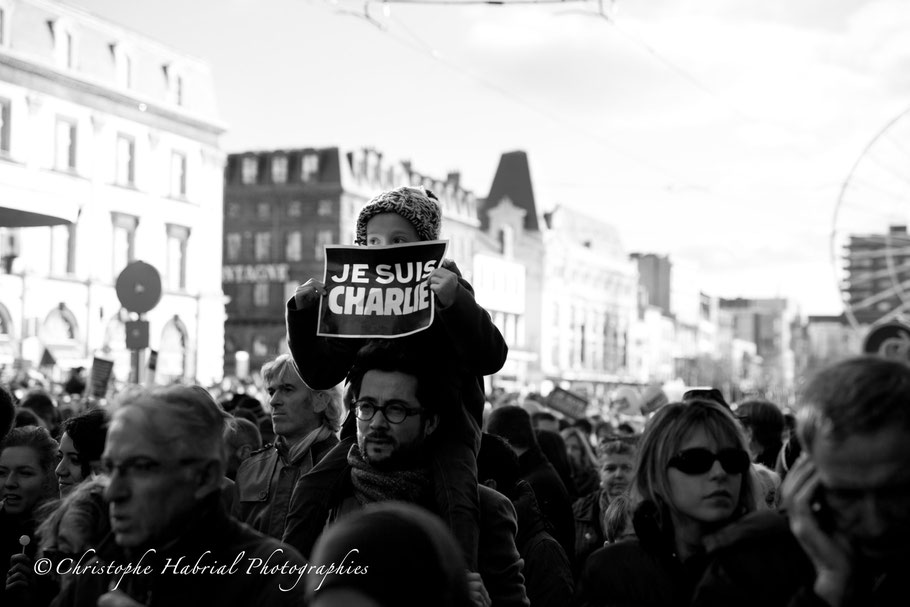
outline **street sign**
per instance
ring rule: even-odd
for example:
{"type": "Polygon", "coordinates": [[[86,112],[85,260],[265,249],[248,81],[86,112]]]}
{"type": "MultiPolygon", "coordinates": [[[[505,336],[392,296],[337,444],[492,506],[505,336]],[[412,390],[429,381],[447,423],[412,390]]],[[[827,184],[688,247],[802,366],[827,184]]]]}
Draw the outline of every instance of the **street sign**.
{"type": "Polygon", "coordinates": [[[900,321],[893,321],[873,328],[866,337],[863,348],[865,353],[878,355],[887,358],[910,362],[910,325],[900,321]]]}
{"type": "Polygon", "coordinates": [[[157,270],[151,265],[141,261],[135,261],[127,265],[117,278],[115,287],[118,298],[121,303],[128,311],[140,314],[150,311],[159,303],[162,292],[161,278],[157,270]]]}
{"type": "Polygon", "coordinates": [[[128,321],[125,323],[126,333],[126,345],[128,349],[133,350],[143,349],[149,346],[149,322],[144,320],[138,321],[128,321]]]}

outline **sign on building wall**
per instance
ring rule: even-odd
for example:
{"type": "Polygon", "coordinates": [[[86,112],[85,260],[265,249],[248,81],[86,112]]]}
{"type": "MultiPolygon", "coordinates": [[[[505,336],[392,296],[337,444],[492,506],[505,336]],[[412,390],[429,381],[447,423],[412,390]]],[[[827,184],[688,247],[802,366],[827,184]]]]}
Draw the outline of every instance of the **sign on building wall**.
{"type": "Polygon", "coordinates": [[[246,264],[226,265],[222,267],[222,282],[226,284],[272,282],[285,282],[289,280],[289,266],[285,263],[280,264],[246,264]]]}
{"type": "Polygon", "coordinates": [[[435,309],[433,294],[429,287],[428,278],[436,268],[441,266],[447,247],[445,240],[380,247],[330,245],[325,248],[325,269],[324,282],[327,294],[321,298],[317,334],[321,336],[352,337],[399,337],[415,333],[428,328],[433,320],[435,309]]]}

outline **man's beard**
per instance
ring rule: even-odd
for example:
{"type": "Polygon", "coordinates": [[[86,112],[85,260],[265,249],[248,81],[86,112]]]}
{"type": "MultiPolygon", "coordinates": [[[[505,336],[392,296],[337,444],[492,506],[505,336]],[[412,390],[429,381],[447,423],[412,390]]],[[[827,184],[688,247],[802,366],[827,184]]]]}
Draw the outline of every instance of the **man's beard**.
{"type": "Polygon", "coordinates": [[[371,459],[367,445],[367,438],[384,438],[392,440],[388,435],[382,435],[371,434],[366,437],[358,437],[358,446],[364,461],[377,470],[383,471],[406,470],[422,467],[428,462],[426,439],[422,436],[406,444],[394,442],[391,452],[384,458],[377,460],[371,459]]]}

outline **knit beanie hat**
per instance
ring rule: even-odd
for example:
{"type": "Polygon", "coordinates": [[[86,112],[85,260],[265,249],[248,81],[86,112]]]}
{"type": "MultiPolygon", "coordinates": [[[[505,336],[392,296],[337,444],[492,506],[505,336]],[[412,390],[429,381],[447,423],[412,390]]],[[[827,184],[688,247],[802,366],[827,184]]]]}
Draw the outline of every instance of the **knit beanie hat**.
{"type": "Polygon", "coordinates": [[[436,196],[433,192],[422,187],[403,186],[398,188],[382,193],[373,198],[361,211],[356,226],[355,243],[362,246],[366,244],[367,233],[366,229],[368,221],[376,215],[389,212],[398,214],[410,222],[414,227],[421,241],[438,240],[441,222],[441,210],[436,196]]]}

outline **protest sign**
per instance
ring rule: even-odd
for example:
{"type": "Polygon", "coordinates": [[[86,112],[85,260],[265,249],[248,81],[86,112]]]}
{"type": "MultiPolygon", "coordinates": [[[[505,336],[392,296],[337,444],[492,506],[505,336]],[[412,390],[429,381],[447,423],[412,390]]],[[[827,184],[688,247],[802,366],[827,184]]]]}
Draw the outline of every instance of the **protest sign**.
{"type": "Polygon", "coordinates": [[[370,247],[335,245],[326,246],[324,283],[327,293],[320,301],[317,332],[318,336],[391,338],[405,336],[427,329],[433,321],[435,310],[434,298],[428,283],[429,275],[443,263],[448,241],[430,241],[399,245],[370,247]]]}
{"type": "Polygon", "coordinates": [[[577,420],[585,417],[586,410],[588,403],[586,399],[573,392],[556,387],[548,395],[546,401],[547,406],[569,417],[577,420]]]}
{"type": "Polygon", "coordinates": [[[90,374],[90,394],[95,397],[102,398],[105,396],[112,373],[114,362],[115,361],[95,356],[93,362],[90,374]]]}

